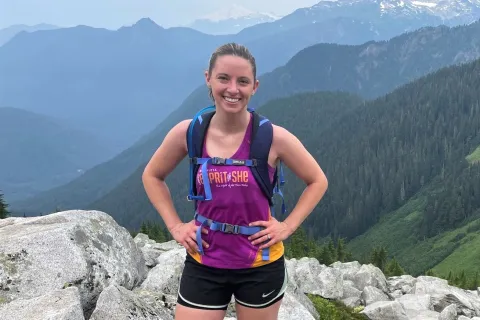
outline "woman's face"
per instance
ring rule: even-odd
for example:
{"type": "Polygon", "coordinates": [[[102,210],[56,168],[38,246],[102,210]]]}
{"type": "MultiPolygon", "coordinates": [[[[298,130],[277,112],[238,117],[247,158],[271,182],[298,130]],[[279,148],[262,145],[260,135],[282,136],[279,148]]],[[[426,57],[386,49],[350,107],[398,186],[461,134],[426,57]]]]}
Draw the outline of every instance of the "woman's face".
{"type": "Polygon", "coordinates": [[[207,84],[211,88],[216,107],[221,109],[229,113],[236,113],[245,109],[251,97],[257,89],[258,85],[258,80],[254,81],[253,68],[249,61],[241,57],[230,55],[218,56],[211,73],[205,72],[207,84]]]}

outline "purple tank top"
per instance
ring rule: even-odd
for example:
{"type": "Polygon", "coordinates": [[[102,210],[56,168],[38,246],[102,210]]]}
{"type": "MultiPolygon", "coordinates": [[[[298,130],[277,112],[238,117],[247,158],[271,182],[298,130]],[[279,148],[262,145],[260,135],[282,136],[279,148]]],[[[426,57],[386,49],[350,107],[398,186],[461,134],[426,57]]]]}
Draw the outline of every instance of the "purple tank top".
{"type": "MultiPolygon", "coordinates": [[[[213,220],[230,224],[247,226],[251,222],[259,220],[269,220],[269,203],[255,179],[249,166],[215,166],[209,164],[207,168],[212,195],[212,201],[198,201],[197,210],[201,215],[213,220]]],[[[209,231],[208,235],[202,234],[202,238],[209,244],[209,248],[204,248],[204,254],[201,258],[201,263],[213,267],[235,269],[252,267],[259,251],[258,247],[251,244],[246,235],[236,234],[227,234],[220,231],[209,231]]],[[[243,140],[237,151],[229,158],[236,159],[249,159],[250,147],[250,140],[253,122],[251,117],[243,140]]],[[[198,194],[204,194],[203,181],[200,169],[196,177],[196,186],[198,194]]],[[[211,157],[216,155],[209,155],[204,144],[202,157],[211,157]]],[[[270,178],[272,182],[275,169],[269,166],[270,178]]],[[[197,225],[201,224],[196,221],[197,225]]]]}

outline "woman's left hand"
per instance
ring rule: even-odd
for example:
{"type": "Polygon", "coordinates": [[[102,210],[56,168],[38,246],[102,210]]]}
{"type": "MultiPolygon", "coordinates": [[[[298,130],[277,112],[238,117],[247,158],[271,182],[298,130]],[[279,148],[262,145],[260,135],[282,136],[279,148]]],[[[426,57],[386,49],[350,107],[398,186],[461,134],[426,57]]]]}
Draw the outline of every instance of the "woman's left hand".
{"type": "Polygon", "coordinates": [[[284,222],[280,222],[273,217],[268,221],[257,221],[249,224],[249,226],[260,226],[266,228],[248,237],[249,240],[252,241],[252,244],[255,245],[263,243],[259,248],[260,249],[266,248],[271,246],[276,243],[284,240],[288,238],[292,233],[292,232],[288,225],[284,222]]]}

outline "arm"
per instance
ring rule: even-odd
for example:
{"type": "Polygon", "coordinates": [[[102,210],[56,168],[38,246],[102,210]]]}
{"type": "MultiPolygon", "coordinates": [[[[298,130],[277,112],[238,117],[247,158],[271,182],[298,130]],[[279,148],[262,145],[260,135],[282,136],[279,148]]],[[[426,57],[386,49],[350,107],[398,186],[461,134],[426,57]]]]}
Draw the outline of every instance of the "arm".
{"type": "Polygon", "coordinates": [[[170,232],[176,226],[182,223],[174,207],[172,198],[169,190],[165,182],[166,177],[168,176],[187,154],[186,133],[190,120],[186,120],[179,123],[168,132],[159,148],[158,148],[145,168],[142,177],[143,184],[148,197],[152,204],[160,214],[170,232]]]}
{"type": "Polygon", "coordinates": [[[305,148],[298,138],[284,128],[274,126],[274,139],[272,144],[277,155],[294,174],[305,182],[306,186],[305,190],[301,195],[296,205],[288,216],[284,221],[288,226],[291,234],[298,228],[313,210],[323,197],[328,187],[328,181],[323,171],[313,157],[305,148]]]}
{"type": "Polygon", "coordinates": [[[253,245],[261,244],[259,250],[270,246],[275,243],[286,239],[298,228],[313,210],[326,192],[328,185],[327,179],[323,171],[313,157],[295,136],[285,129],[278,126],[274,126],[274,134],[271,151],[276,159],[279,159],[301,179],[305,182],[306,186],[296,205],[286,219],[281,223],[273,218],[269,221],[257,221],[250,224],[252,226],[263,226],[265,229],[249,237],[253,245]]]}

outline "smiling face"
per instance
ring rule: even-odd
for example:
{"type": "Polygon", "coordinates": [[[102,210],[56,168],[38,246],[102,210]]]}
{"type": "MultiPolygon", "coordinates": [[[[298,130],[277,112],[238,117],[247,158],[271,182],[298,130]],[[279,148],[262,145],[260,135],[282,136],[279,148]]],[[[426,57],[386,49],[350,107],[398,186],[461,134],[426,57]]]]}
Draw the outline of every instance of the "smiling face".
{"type": "Polygon", "coordinates": [[[210,88],[216,107],[221,109],[226,112],[231,113],[237,113],[245,109],[251,97],[257,89],[259,81],[255,79],[255,72],[251,62],[243,57],[229,54],[217,56],[210,72],[205,73],[207,84],[210,88]]]}

